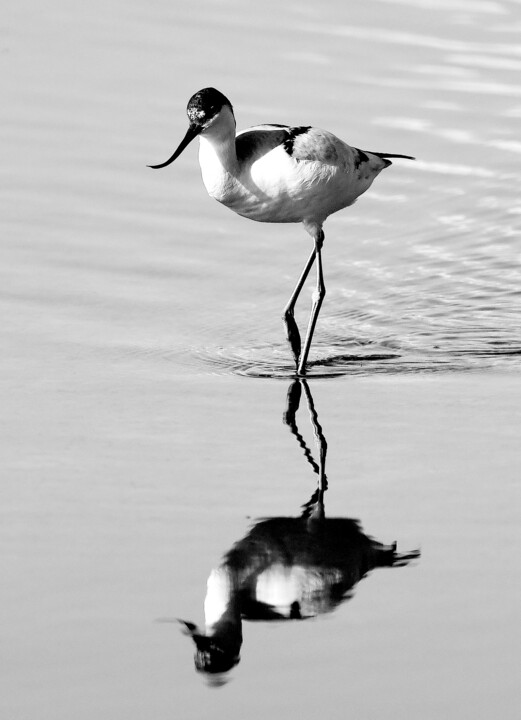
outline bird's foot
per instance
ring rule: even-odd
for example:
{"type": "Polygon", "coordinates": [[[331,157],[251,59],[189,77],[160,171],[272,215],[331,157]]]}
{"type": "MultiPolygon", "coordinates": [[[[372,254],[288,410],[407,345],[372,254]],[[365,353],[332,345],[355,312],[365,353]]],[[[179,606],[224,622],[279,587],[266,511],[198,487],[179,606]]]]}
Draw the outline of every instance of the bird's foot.
{"type": "Polygon", "coordinates": [[[305,378],[307,374],[306,368],[306,364],[302,362],[297,362],[297,375],[298,377],[305,378]]]}

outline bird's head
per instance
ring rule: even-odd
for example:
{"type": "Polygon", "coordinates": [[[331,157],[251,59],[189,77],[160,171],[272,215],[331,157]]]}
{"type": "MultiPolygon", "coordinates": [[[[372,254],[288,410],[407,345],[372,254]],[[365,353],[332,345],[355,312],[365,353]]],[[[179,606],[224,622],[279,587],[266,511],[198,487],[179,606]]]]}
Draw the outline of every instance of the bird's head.
{"type": "Polygon", "coordinates": [[[201,631],[195,624],[187,621],[180,620],[184,633],[192,637],[196,647],[194,659],[196,669],[200,672],[211,674],[215,674],[226,673],[239,663],[240,657],[239,653],[240,647],[240,641],[237,643],[228,641],[224,638],[217,636],[210,636],[201,631]]]}
{"type": "Polygon", "coordinates": [[[163,163],[149,167],[159,169],[167,166],[175,160],[195,137],[209,131],[221,122],[226,125],[235,124],[233,108],[229,100],[219,91],[211,87],[200,90],[191,97],[187,106],[187,114],[189,122],[189,128],[181,143],[170,158],[163,163]]]}

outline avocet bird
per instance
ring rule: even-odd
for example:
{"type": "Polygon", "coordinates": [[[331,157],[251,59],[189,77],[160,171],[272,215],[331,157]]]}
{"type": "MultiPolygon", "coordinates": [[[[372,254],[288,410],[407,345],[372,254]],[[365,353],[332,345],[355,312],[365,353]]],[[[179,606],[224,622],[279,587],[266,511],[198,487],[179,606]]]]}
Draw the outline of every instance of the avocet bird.
{"type": "Polygon", "coordinates": [[[246,218],[262,222],[278,223],[301,222],[314,241],[314,247],[294,290],[284,310],[283,316],[298,375],[305,375],[308,356],[316,323],[325,294],[321,252],[324,239],[323,224],[329,215],[350,205],[369,188],[377,175],[392,163],[388,158],[415,159],[411,156],[363,151],[348,145],[329,132],[308,126],[293,127],[277,124],[260,125],[236,133],[236,123],[232,105],[222,93],[213,88],[205,88],[193,95],[188,102],[187,111],[190,126],[183,140],[170,158],[162,164],[150,166],[155,169],[163,168],[173,162],[197,135],[200,139],[199,160],[204,184],[210,196],[246,218]],[[295,304],[315,259],[317,263],[317,281],[312,300],[312,308],[303,349],[294,316],[295,304]]]}

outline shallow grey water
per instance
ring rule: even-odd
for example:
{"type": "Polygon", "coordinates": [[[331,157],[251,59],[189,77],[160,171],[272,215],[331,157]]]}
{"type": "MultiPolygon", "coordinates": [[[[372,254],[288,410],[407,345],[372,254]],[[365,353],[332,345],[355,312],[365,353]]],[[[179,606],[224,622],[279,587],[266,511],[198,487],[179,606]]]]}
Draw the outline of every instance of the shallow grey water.
{"type": "MultiPolygon", "coordinates": [[[[61,3],[12,5],[1,33],[4,209],[1,218],[2,390],[1,576],[5,579],[0,707],[7,718],[124,717],[245,717],[288,714],[375,717],[515,717],[518,655],[513,639],[519,616],[519,571],[514,549],[519,544],[520,322],[520,28],[519,2],[372,2],[247,6],[240,3],[61,3]],[[223,90],[235,105],[239,127],[272,121],[325,127],[359,148],[416,155],[416,163],[396,161],[354,207],[327,220],[324,264],[328,292],[313,345],[310,388],[328,444],[326,515],[358,519],[366,534],[406,552],[420,546],[422,556],[408,567],[374,570],[334,612],[305,622],[244,624],[242,660],[216,695],[193,669],[191,640],[180,635],[176,616],[202,624],[206,577],[256,517],[296,516],[315,488],[316,476],[282,419],[292,369],[279,316],[310,249],[302,227],[252,224],[206,198],[192,147],[168,170],[153,173],[144,166],[167,158],[186,130],[185,103],[194,91],[209,84],[223,90]]],[[[297,422],[315,456],[312,429],[303,406],[297,422]]],[[[310,285],[299,306],[299,322],[306,323],[310,285]]]]}

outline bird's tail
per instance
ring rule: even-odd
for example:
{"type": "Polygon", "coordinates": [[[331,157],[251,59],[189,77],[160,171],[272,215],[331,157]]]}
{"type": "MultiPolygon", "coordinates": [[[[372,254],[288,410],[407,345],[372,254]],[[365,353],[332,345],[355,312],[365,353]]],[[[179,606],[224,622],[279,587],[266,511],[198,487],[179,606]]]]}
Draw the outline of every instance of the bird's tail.
{"type": "Polygon", "coordinates": [[[387,153],[375,152],[371,152],[371,154],[375,155],[383,159],[394,158],[400,158],[405,159],[414,160],[417,158],[410,156],[401,154],[387,153]]]}

